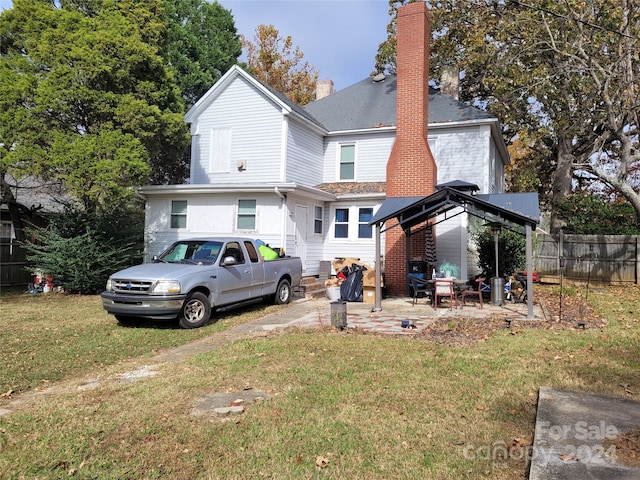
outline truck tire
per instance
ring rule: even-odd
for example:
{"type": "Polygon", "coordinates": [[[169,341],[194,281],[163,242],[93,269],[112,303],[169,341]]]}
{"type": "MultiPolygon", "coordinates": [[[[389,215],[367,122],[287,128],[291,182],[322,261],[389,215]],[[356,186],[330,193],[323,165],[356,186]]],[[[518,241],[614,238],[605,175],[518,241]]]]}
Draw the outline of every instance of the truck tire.
{"type": "Polygon", "coordinates": [[[274,297],[273,302],[274,304],[278,305],[289,304],[291,297],[291,287],[289,281],[283,278],[278,284],[274,297]]]}
{"type": "Polygon", "coordinates": [[[206,295],[200,292],[193,292],[186,299],[178,318],[179,327],[186,329],[199,328],[207,323],[211,314],[211,308],[206,295]]]}

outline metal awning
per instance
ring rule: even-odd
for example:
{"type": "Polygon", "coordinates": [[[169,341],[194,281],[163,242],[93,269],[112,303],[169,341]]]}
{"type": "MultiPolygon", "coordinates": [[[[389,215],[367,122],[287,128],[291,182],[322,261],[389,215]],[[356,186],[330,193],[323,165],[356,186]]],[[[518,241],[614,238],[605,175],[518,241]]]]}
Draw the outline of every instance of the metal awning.
{"type": "MultiPolygon", "coordinates": [[[[412,227],[458,208],[462,209],[455,214],[467,213],[489,222],[499,222],[526,235],[526,261],[529,317],[533,317],[532,266],[532,232],[540,222],[538,193],[472,194],[477,190],[477,186],[466,182],[455,181],[436,186],[436,193],[423,197],[395,197],[387,198],[372,218],[369,224],[375,226],[376,234],[376,258],[380,258],[380,233],[399,225],[408,236],[412,227]],[[385,222],[393,219],[397,221],[385,229],[385,222]]],[[[381,310],[381,272],[376,268],[376,300],[375,309],[381,310]]]]}

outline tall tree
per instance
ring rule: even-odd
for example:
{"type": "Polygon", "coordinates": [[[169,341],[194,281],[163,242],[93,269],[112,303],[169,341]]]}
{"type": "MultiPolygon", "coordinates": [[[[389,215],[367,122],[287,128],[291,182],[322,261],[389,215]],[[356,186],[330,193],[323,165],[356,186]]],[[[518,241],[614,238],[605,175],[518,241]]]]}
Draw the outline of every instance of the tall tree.
{"type": "Polygon", "coordinates": [[[294,49],[291,35],[283,39],[276,28],[271,25],[258,25],[253,43],[243,38],[243,44],[246,49],[248,68],[258,79],[285,94],[291,101],[304,105],[314,100],[314,94],[319,73],[307,62],[301,63],[304,56],[297,46],[294,49]]]}
{"type": "Polygon", "coordinates": [[[168,54],[169,64],[175,72],[176,78],[186,105],[190,107],[230,68],[235,64],[242,52],[242,44],[236,30],[232,14],[216,1],[210,3],[204,0],[163,0],[168,28],[168,54]]]}
{"type": "MultiPolygon", "coordinates": [[[[519,188],[537,188],[549,210],[571,192],[578,176],[590,175],[592,187],[610,186],[633,205],[640,220],[640,189],[637,124],[638,65],[639,5],[628,5],[627,0],[564,0],[560,2],[508,2],[477,0],[466,2],[443,0],[432,4],[431,14],[433,35],[431,67],[435,79],[443,67],[453,65],[461,71],[461,99],[484,106],[503,121],[505,140],[510,143],[515,162],[511,175],[511,186],[519,188]]],[[[394,68],[393,43],[390,39],[380,47],[377,68],[394,68]]],[[[397,6],[407,2],[390,0],[391,12],[397,11],[397,6]]],[[[562,224],[557,218],[551,223],[552,231],[560,228],[562,224]]]]}
{"type": "MultiPolygon", "coordinates": [[[[72,0],[57,2],[42,0],[14,0],[13,8],[0,13],[0,180],[4,182],[11,177],[19,178],[29,175],[55,179],[90,212],[133,194],[130,187],[150,182],[167,182],[183,177],[186,165],[180,163],[189,139],[183,120],[184,105],[166,64],[164,50],[166,31],[160,0],[141,2],[133,0],[72,0]]],[[[12,203],[10,186],[2,184],[3,203],[12,203]]]]}

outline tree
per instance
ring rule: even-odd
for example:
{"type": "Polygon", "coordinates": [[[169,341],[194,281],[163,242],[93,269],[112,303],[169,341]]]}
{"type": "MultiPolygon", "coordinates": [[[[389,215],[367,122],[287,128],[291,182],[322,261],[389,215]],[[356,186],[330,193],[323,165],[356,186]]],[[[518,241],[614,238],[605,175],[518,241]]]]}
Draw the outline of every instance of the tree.
{"type": "Polygon", "coordinates": [[[187,107],[191,107],[228,69],[235,64],[242,51],[242,44],[237,33],[231,12],[217,2],[210,3],[204,0],[163,0],[168,30],[167,39],[169,63],[174,72],[184,100],[187,107]]]}
{"type": "Polygon", "coordinates": [[[33,230],[33,235],[39,240],[35,243],[27,242],[23,243],[28,252],[27,259],[33,263],[35,269],[53,278],[53,284],[73,293],[94,294],[103,290],[109,275],[113,272],[141,262],[144,245],[143,237],[144,215],[143,210],[131,203],[98,212],[91,212],[71,206],[66,208],[64,212],[52,216],[49,226],[33,230]]]}
{"type": "Polygon", "coordinates": [[[63,1],[59,3],[43,0],[14,0],[13,8],[0,13],[1,54],[0,63],[0,175],[4,203],[13,203],[6,180],[9,174],[18,179],[28,175],[57,180],[89,212],[121,202],[133,193],[131,187],[150,182],[163,183],[184,177],[186,169],[181,160],[190,139],[182,118],[184,107],[179,92],[166,65],[163,49],[166,33],[160,0],[141,2],[126,0],[63,1]]]}
{"type": "MultiPolygon", "coordinates": [[[[437,79],[442,68],[454,65],[461,73],[461,99],[483,107],[501,119],[504,127],[503,133],[516,162],[511,172],[511,187],[528,188],[537,187],[543,203],[555,214],[554,205],[571,193],[578,176],[591,175],[592,188],[612,187],[632,205],[640,218],[640,189],[636,102],[638,87],[637,69],[639,24],[637,19],[640,6],[628,6],[627,0],[540,2],[534,4],[517,2],[445,0],[433,3],[431,11],[432,39],[432,76],[437,79]]],[[[377,61],[378,68],[394,63],[389,40],[377,61]]],[[[557,231],[563,224],[555,215],[551,231],[557,231]]],[[[405,2],[389,0],[392,12],[405,2]]]]}
{"type": "MultiPolygon", "coordinates": [[[[508,276],[519,270],[524,270],[526,263],[526,256],[525,239],[522,234],[508,229],[503,229],[500,234],[498,240],[498,276],[508,276]]],[[[485,276],[495,276],[495,240],[491,231],[489,228],[482,228],[472,232],[472,237],[478,249],[478,266],[485,276]]]]}
{"type": "Polygon", "coordinates": [[[572,234],[595,235],[640,235],[640,223],[635,221],[634,209],[630,203],[620,199],[612,201],[607,200],[601,195],[577,190],[555,206],[559,217],[564,223],[563,232],[572,234]]]}
{"type": "Polygon", "coordinates": [[[264,83],[283,93],[292,101],[300,105],[304,105],[315,99],[314,93],[319,74],[314,67],[305,62],[300,64],[304,56],[298,47],[294,48],[291,36],[284,38],[280,37],[278,30],[272,25],[259,25],[256,29],[256,33],[254,37],[255,44],[243,38],[243,44],[247,52],[247,64],[251,73],[264,83]]]}

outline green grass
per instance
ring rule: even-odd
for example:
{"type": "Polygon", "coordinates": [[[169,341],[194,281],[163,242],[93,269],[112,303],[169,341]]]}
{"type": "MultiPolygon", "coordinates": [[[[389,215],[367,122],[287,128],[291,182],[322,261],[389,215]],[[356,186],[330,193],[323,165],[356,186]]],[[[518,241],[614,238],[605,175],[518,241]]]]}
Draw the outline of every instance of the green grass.
{"type": "MultiPolygon", "coordinates": [[[[601,329],[503,329],[483,343],[463,348],[451,348],[427,342],[374,335],[295,330],[286,333],[237,341],[185,362],[160,366],[160,374],[134,383],[105,382],[99,389],[80,391],[69,389],[38,398],[9,417],[0,417],[0,478],[48,478],[155,479],[338,478],[361,479],[503,479],[526,478],[526,443],[532,441],[538,388],[543,385],[625,396],[623,385],[627,385],[634,399],[640,400],[640,326],[638,314],[639,289],[605,289],[589,293],[589,300],[608,318],[608,325],[601,329]],[[268,392],[268,399],[249,405],[243,415],[221,419],[191,415],[194,407],[204,396],[218,392],[237,392],[247,388],[268,392]],[[499,454],[516,443],[506,459],[499,454]],[[321,459],[327,462],[323,469],[316,466],[321,459]]],[[[102,320],[98,300],[83,297],[85,315],[94,307],[91,319],[112,332],[95,341],[96,330],[76,330],[75,343],[86,345],[75,353],[77,360],[96,346],[116,350],[136,341],[147,343],[129,356],[141,355],[136,364],[143,365],[159,342],[184,342],[255,314],[249,310],[199,331],[157,329],[123,329],[108,317],[102,320]]],[[[76,299],[43,299],[51,315],[56,309],[72,313],[76,299]]],[[[48,333],[46,342],[29,341],[31,356],[56,337],[48,333]]],[[[61,351],[49,347],[48,360],[67,364],[61,351]]],[[[119,367],[99,366],[106,380],[119,367]]],[[[78,370],[59,368],[61,378],[71,378],[78,370]]],[[[15,337],[2,328],[3,343],[15,337]]],[[[85,365],[96,369],[90,353],[85,365]]]]}
{"type": "Polygon", "coordinates": [[[150,356],[157,350],[183,344],[229,328],[234,325],[252,320],[267,312],[281,307],[258,305],[235,312],[213,316],[213,322],[201,329],[189,330],[178,329],[175,322],[141,322],[138,328],[122,328],[114,318],[103,311],[100,296],[45,294],[35,295],[14,293],[0,296],[0,362],[2,369],[0,376],[0,394],[10,391],[21,392],[42,387],[57,381],[94,370],[98,370],[128,358],[150,356]]]}

